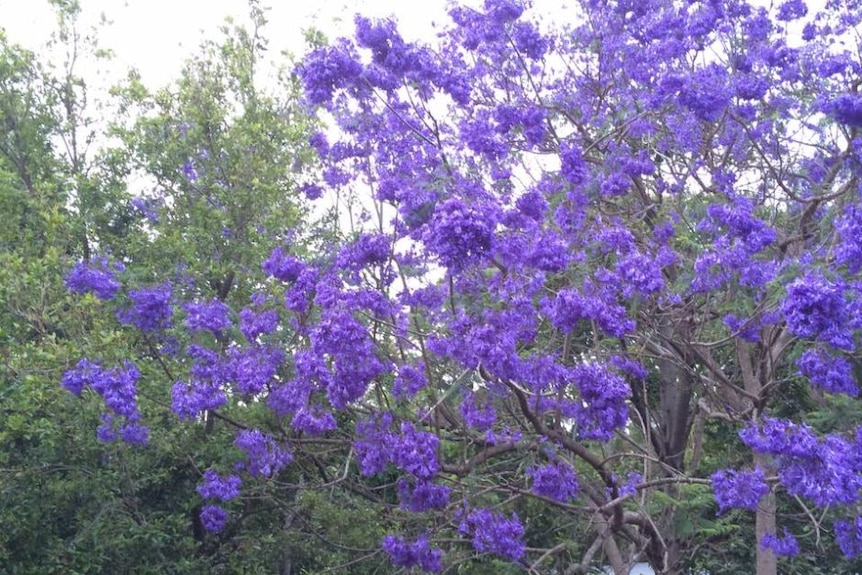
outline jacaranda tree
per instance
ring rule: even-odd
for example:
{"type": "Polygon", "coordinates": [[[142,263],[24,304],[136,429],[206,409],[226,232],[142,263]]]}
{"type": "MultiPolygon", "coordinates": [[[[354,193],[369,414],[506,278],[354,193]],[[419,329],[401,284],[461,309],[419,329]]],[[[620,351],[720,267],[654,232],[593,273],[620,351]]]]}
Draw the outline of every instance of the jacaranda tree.
{"type": "MultiPolygon", "coordinates": [[[[261,263],[269,277],[250,306],[238,310],[220,299],[164,297],[159,289],[131,291],[118,317],[172,348],[183,363],[170,399],[174,413],[196,427],[217,420],[235,428],[235,461],[216,461],[199,486],[202,525],[217,534],[237,519],[230,513],[265,484],[282,511],[281,527],[300,518],[312,525],[308,502],[322,495],[365,503],[368,531],[384,533],[375,550],[354,549],[351,570],[381,555],[397,567],[430,571],[581,573],[606,563],[619,575],[635,560],[647,561],[660,573],[679,573],[706,564],[696,554],[732,549],[753,523],[752,556],[758,575],[777,574],[779,560],[796,568],[837,545],[849,559],[862,552],[862,518],[856,516],[862,482],[862,413],[855,404],[862,318],[862,207],[860,193],[862,107],[858,29],[862,2],[831,0],[811,12],[802,0],[786,0],[768,8],[742,1],[573,0],[563,23],[542,22],[517,0],[486,0],[481,8],[453,6],[450,23],[430,46],[402,39],[394,22],[356,18],[356,36],[313,49],[296,69],[308,103],[332,129],[311,137],[320,168],[306,172],[305,195],[336,208],[349,236],[308,253],[303,238],[292,238],[261,263]]],[[[70,392],[91,388],[103,397],[114,430],[132,444],[141,441],[136,362],[158,361],[151,355],[112,366],[87,357],[62,378],[70,392]]],[[[69,288],[110,300],[129,277],[93,260],[79,264],[68,277],[69,288]]]]}

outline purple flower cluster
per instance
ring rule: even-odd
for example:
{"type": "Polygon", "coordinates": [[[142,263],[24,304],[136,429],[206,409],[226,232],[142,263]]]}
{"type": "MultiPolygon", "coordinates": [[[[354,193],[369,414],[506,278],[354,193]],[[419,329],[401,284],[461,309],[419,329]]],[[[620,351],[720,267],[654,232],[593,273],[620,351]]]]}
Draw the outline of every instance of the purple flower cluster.
{"type": "Polygon", "coordinates": [[[320,406],[310,406],[308,407],[302,407],[296,411],[290,425],[296,430],[301,431],[310,436],[320,436],[327,432],[337,429],[337,423],[332,413],[320,406]]]}
{"type": "Polygon", "coordinates": [[[842,551],[847,557],[852,558],[862,554],[862,517],[857,517],[852,521],[844,520],[836,521],[834,525],[835,536],[838,544],[842,551]]]}
{"type": "Polygon", "coordinates": [[[206,331],[217,333],[228,328],[233,324],[230,318],[231,309],[225,303],[216,299],[197,303],[187,303],[182,307],[187,313],[185,324],[188,329],[193,332],[201,332],[206,331]]]}
{"type": "Polygon", "coordinates": [[[862,96],[855,94],[842,94],[832,100],[826,107],[826,111],[832,114],[837,121],[850,127],[862,127],[862,96]]]}
{"type": "Polygon", "coordinates": [[[566,502],[576,497],[579,489],[579,483],[572,466],[559,460],[558,462],[535,467],[529,471],[532,481],[532,490],[535,494],[562,502],[566,502]]]}
{"type": "Polygon", "coordinates": [[[436,509],[444,509],[449,501],[451,491],[449,487],[424,480],[411,481],[402,477],[397,484],[398,497],[402,508],[415,513],[419,513],[436,509]]]}
{"type": "Polygon", "coordinates": [[[769,491],[769,487],[766,483],[762,470],[758,469],[749,471],[719,470],[711,476],[714,494],[719,507],[719,515],[732,508],[740,508],[755,511],[760,501],[769,491]]]}
{"type": "Polygon", "coordinates": [[[398,399],[408,399],[413,397],[421,390],[427,386],[427,380],[425,376],[424,367],[423,363],[416,366],[408,365],[402,365],[398,367],[398,373],[393,382],[393,395],[398,399]]]}
{"type": "Polygon", "coordinates": [[[777,556],[786,556],[790,557],[798,555],[800,550],[798,540],[785,529],[784,536],[779,538],[775,533],[766,532],[762,537],[760,543],[762,549],[770,549],[777,556]]]}
{"type": "Polygon", "coordinates": [[[244,336],[249,343],[255,342],[260,335],[272,333],[278,328],[278,313],[274,310],[268,310],[256,311],[250,308],[245,308],[240,312],[239,321],[239,327],[244,336]]]}
{"type": "Polygon", "coordinates": [[[460,410],[466,424],[470,427],[480,431],[485,431],[491,428],[496,421],[496,413],[491,399],[478,399],[476,394],[470,392],[466,392],[460,406],[460,410]]]}
{"type": "Polygon", "coordinates": [[[331,100],[336,90],[350,87],[358,80],[362,73],[362,66],[357,60],[357,56],[347,42],[342,42],[333,46],[316,49],[306,56],[297,71],[303,84],[307,100],[314,105],[324,104],[331,100]]]}
{"type": "Polygon", "coordinates": [[[224,477],[220,475],[213,469],[208,469],[204,474],[204,481],[196,489],[203,499],[215,499],[223,501],[227,501],[235,498],[239,496],[242,482],[241,478],[235,475],[231,475],[224,477]]]}
{"type": "Polygon", "coordinates": [[[443,554],[442,550],[436,548],[432,549],[426,536],[422,535],[412,542],[408,542],[404,538],[388,534],[383,540],[382,545],[383,550],[388,554],[393,564],[398,566],[407,568],[418,567],[427,572],[436,573],[442,571],[442,560],[443,554]]]}
{"type": "Polygon", "coordinates": [[[223,530],[227,523],[229,513],[220,506],[216,505],[205,505],[200,512],[200,518],[203,525],[206,530],[211,533],[219,533],[223,530]]]}
{"type": "Polygon", "coordinates": [[[859,388],[855,380],[851,364],[844,357],[831,355],[820,349],[815,349],[806,350],[796,363],[800,373],[809,379],[811,383],[824,390],[833,393],[843,393],[855,397],[859,395],[859,388]]]}
{"type": "Polygon", "coordinates": [[[172,388],[172,409],[176,415],[182,419],[193,419],[205,411],[217,409],[228,402],[225,392],[228,382],[233,378],[233,372],[231,364],[214,351],[198,345],[190,345],[186,350],[186,354],[192,361],[189,371],[190,378],[188,382],[177,381],[172,388]]]}
{"type": "Polygon", "coordinates": [[[232,348],[229,352],[229,362],[226,368],[228,377],[232,376],[235,381],[237,390],[241,393],[249,395],[260,394],[264,389],[274,378],[285,358],[284,352],[275,347],[264,345],[253,345],[243,348],[232,348]]]}
{"type": "Polygon", "coordinates": [[[525,555],[526,547],[523,539],[524,529],[518,517],[514,514],[509,518],[486,509],[479,509],[470,512],[459,524],[459,531],[463,536],[472,535],[473,548],[480,553],[491,553],[513,561],[517,561],[525,555]]]}
{"type": "Polygon", "coordinates": [[[118,311],[117,316],[120,322],[126,324],[134,326],[143,332],[153,332],[165,330],[170,327],[173,313],[173,308],[171,304],[172,290],[171,283],[166,283],[149,288],[142,288],[130,291],[129,296],[132,306],[118,311]]]}
{"type": "Polygon", "coordinates": [[[842,214],[835,219],[835,228],[840,238],[835,248],[835,258],[837,264],[847,266],[849,272],[856,275],[862,267],[862,205],[857,204],[846,206],[842,214]]]}
{"type": "Polygon", "coordinates": [[[354,449],[360,468],[361,473],[365,476],[372,476],[384,470],[386,466],[390,461],[395,435],[391,432],[392,418],[388,412],[380,415],[372,416],[367,420],[356,422],[356,433],[357,439],[354,443],[354,449]]]}
{"type": "Polygon", "coordinates": [[[165,206],[165,202],[163,198],[159,197],[154,198],[136,197],[131,200],[132,207],[139,211],[142,216],[151,223],[156,224],[159,220],[160,212],[165,206]]]}
{"type": "Polygon", "coordinates": [[[847,311],[842,286],[828,279],[818,272],[812,272],[792,282],[787,289],[787,294],[782,307],[788,327],[795,335],[824,341],[840,349],[852,350],[854,346],[853,338],[847,325],[847,311]]]}
{"type": "Polygon", "coordinates": [[[399,468],[411,474],[419,479],[430,480],[439,473],[439,465],[437,455],[440,439],[432,433],[418,430],[411,423],[403,422],[401,426],[401,434],[396,436],[392,451],[392,462],[399,468]]]}
{"type": "Polygon", "coordinates": [[[80,395],[84,388],[89,386],[102,397],[109,412],[103,415],[103,422],[97,433],[100,440],[107,442],[115,440],[118,435],[127,443],[135,445],[145,445],[148,440],[148,429],[140,424],[140,415],[137,404],[137,390],[136,386],[141,374],[132,362],[126,361],[123,367],[104,369],[98,363],[82,358],[74,368],[65,372],[60,382],[64,388],[76,395],[80,395]]]}
{"type": "Polygon", "coordinates": [[[262,263],[262,270],[270,276],[289,283],[295,282],[300,276],[306,268],[305,264],[295,257],[286,253],[283,248],[279,247],[274,249],[268,258],[262,263]]]}
{"type": "Polygon", "coordinates": [[[495,223],[488,213],[472,207],[457,199],[450,199],[439,206],[435,212],[428,232],[423,239],[429,250],[437,256],[441,264],[456,272],[462,271],[470,265],[479,261],[491,251],[494,243],[494,231],[495,223]]]}
{"type": "Polygon", "coordinates": [[[290,451],[283,447],[270,436],[256,429],[251,430],[241,430],[236,434],[235,445],[245,453],[246,461],[243,467],[250,475],[261,475],[265,477],[271,477],[276,474],[294,459],[290,451]]]}
{"type": "Polygon", "coordinates": [[[628,421],[628,410],[626,401],[630,395],[630,388],[622,377],[601,364],[595,363],[585,363],[571,369],[572,378],[578,387],[583,405],[578,405],[576,414],[579,435],[586,439],[609,440],[613,435],[614,431],[625,426],[628,421]]]}
{"type": "Polygon", "coordinates": [[[384,369],[383,365],[376,355],[374,343],[369,336],[368,330],[349,312],[336,306],[323,312],[320,320],[310,334],[311,346],[310,350],[316,357],[329,358],[332,372],[319,373],[320,380],[319,385],[325,387],[327,397],[334,408],[343,409],[363,395],[370,384],[384,369]]]}
{"type": "Polygon", "coordinates": [[[85,262],[80,262],[76,264],[65,278],[65,284],[70,291],[77,293],[92,293],[101,300],[110,300],[115,297],[121,286],[115,275],[115,271],[121,271],[125,268],[120,264],[111,265],[106,257],[101,256],[92,259],[89,263],[85,262]]]}
{"type": "MultiPolygon", "coordinates": [[[[629,318],[625,308],[615,303],[616,299],[610,289],[598,288],[594,285],[588,283],[583,290],[565,289],[559,291],[554,299],[545,302],[545,312],[550,318],[555,327],[564,332],[573,332],[582,320],[595,321],[604,332],[611,336],[621,337],[633,330],[635,326],[634,321],[629,318]]],[[[647,277],[643,276],[646,282],[652,282],[647,277]]]]}
{"type": "Polygon", "coordinates": [[[790,494],[805,497],[822,506],[853,503],[859,501],[862,484],[862,465],[857,446],[834,434],[819,439],[807,425],[765,417],[761,427],[753,425],[739,432],[743,442],[755,451],[773,456],[778,464],[780,481],[790,494]]]}

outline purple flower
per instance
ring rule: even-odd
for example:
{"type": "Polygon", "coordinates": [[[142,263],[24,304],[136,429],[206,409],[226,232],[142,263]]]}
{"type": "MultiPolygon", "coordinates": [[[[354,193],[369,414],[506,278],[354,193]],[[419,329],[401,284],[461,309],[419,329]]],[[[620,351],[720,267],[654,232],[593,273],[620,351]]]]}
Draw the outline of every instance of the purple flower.
{"type": "Polygon", "coordinates": [[[766,483],[762,470],[758,469],[748,471],[720,470],[714,473],[711,478],[715,497],[719,507],[719,515],[732,508],[741,508],[755,511],[760,501],[769,491],[769,487],[766,483]]]}
{"type": "Polygon", "coordinates": [[[384,470],[391,459],[394,447],[395,437],[391,431],[392,417],[389,413],[373,416],[367,420],[356,422],[356,435],[357,439],[354,443],[354,449],[360,468],[360,472],[365,476],[372,476],[384,470]]]}
{"type": "Polygon", "coordinates": [[[644,482],[644,478],[640,473],[634,472],[627,473],[626,481],[621,485],[620,485],[618,490],[619,496],[634,496],[637,492],[638,485],[644,482]]]}
{"type": "Polygon", "coordinates": [[[465,535],[472,533],[473,548],[482,553],[492,553],[516,562],[522,558],[527,548],[523,540],[524,529],[515,513],[508,519],[504,516],[486,509],[480,509],[471,512],[459,526],[459,531],[465,535]]]}
{"type": "Polygon", "coordinates": [[[809,379],[811,383],[831,393],[844,393],[855,398],[859,393],[859,388],[855,380],[851,364],[844,357],[831,355],[820,349],[809,349],[803,353],[796,363],[800,373],[809,379]]]}
{"type": "Polygon", "coordinates": [[[265,477],[271,477],[292,461],[293,457],[289,451],[279,445],[271,436],[264,434],[258,429],[252,430],[242,430],[237,433],[235,445],[245,453],[246,457],[245,467],[250,475],[261,475],[265,477]]]}
{"type": "Polygon", "coordinates": [[[130,420],[125,423],[120,425],[118,429],[119,435],[122,441],[130,445],[141,446],[148,444],[149,438],[149,429],[130,420]]]}
{"type": "Polygon", "coordinates": [[[358,61],[354,50],[345,42],[340,42],[333,46],[316,49],[306,56],[302,63],[297,69],[298,74],[304,86],[306,97],[310,104],[317,105],[328,103],[333,97],[336,90],[349,87],[357,81],[362,73],[363,67],[358,61]]]}
{"type": "Polygon", "coordinates": [[[416,366],[404,365],[398,367],[398,373],[393,382],[393,395],[398,399],[409,399],[415,396],[421,390],[427,386],[427,382],[423,363],[416,366]]]}
{"type": "Polygon", "coordinates": [[[343,248],[337,258],[336,265],[343,269],[357,271],[364,269],[369,266],[384,263],[390,258],[392,246],[391,238],[381,234],[361,234],[354,243],[343,248]]]}
{"type": "Polygon", "coordinates": [[[291,426],[295,429],[303,432],[311,436],[318,436],[330,431],[337,429],[337,423],[332,413],[319,406],[303,407],[297,410],[291,422],[291,426]]]}
{"type": "Polygon", "coordinates": [[[439,438],[432,433],[416,430],[412,424],[405,422],[401,426],[401,435],[396,437],[392,455],[392,461],[396,466],[420,479],[431,479],[439,472],[439,464],[437,458],[437,450],[439,446],[439,438]]]}
{"type": "Polygon", "coordinates": [[[126,361],[124,367],[107,370],[100,370],[95,372],[91,384],[94,390],[103,397],[106,405],[111,411],[117,415],[130,418],[137,414],[136,393],[136,383],[140,377],[140,373],[135,365],[130,361],[126,361]]]}
{"type": "Polygon", "coordinates": [[[130,308],[124,309],[117,312],[117,317],[121,323],[133,325],[144,332],[152,332],[166,329],[170,327],[173,310],[171,304],[172,290],[171,283],[166,283],[150,288],[144,288],[129,291],[129,298],[132,304],[130,308]]]}
{"type": "Polygon", "coordinates": [[[532,481],[532,493],[559,501],[566,502],[576,497],[579,489],[579,483],[571,465],[561,461],[536,467],[529,471],[532,481]]]}
{"type": "Polygon", "coordinates": [[[102,371],[99,364],[85,358],[78,361],[74,369],[65,371],[61,379],[61,386],[75,395],[80,395],[84,387],[91,385],[95,378],[100,376],[102,371]]]}
{"type": "Polygon", "coordinates": [[[112,266],[103,255],[92,259],[90,263],[81,262],[77,263],[65,278],[65,284],[70,291],[77,293],[92,293],[101,300],[109,300],[115,297],[121,286],[114,274],[114,270],[123,269],[119,264],[112,266]]]}
{"type": "Polygon", "coordinates": [[[104,442],[115,441],[119,435],[127,443],[134,445],[143,445],[147,443],[149,431],[146,427],[139,425],[139,415],[136,397],[137,393],[136,384],[141,375],[133,362],[126,361],[123,366],[105,370],[97,363],[82,358],[73,369],[65,372],[61,380],[62,387],[79,396],[85,386],[89,386],[102,397],[109,412],[102,415],[103,424],[97,430],[98,438],[104,442]]]}
{"type": "Polygon", "coordinates": [[[796,556],[799,552],[799,544],[795,537],[785,529],[784,536],[779,538],[775,533],[768,532],[763,534],[760,543],[762,549],[771,549],[776,556],[796,556]]]}
{"type": "Polygon", "coordinates": [[[862,554],[862,517],[856,517],[853,521],[841,520],[835,522],[834,527],[836,540],[841,550],[848,558],[852,558],[862,554]]]}
{"type": "Polygon", "coordinates": [[[398,495],[401,507],[415,513],[419,513],[435,509],[444,509],[448,503],[451,489],[443,485],[435,484],[429,481],[419,480],[412,482],[403,477],[399,479],[397,486],[398,495]]]}
{"type": "Polygon", "coordinates": [[[430,224],[430,229],[424,238],[425,244],[438,258],[441,264],[457,272],[482,259],[492,248],[494,241],[494,231],[495,223],[488,213],[467,205],[460,200],[450,199],[438,207],[430,224]]]}
{"type": "Polygon", "coordinates": [[[481,431],[485,431],[491,428],[496,420],[496,414],[492,402],[486,399],[477,399],[477,396],[471,392],[466,392],[460,407],[460,410],[466,424],[475,429],[481,431]]]}
{"type": "Polygon", "coordinates": [[[198,303],[189,303],[184,305],[183,308],[187,313],[185,324],[188,329],[193,332],[208,331],[217,333],[231,326],[230,309],[225,303],[216,299],[211,300],[198,303]]]}
{"type": "Polygon", "coordinates": [[[211,533],[220,533],[226,525],[228,518],[228,513],[221,507],[217,505],[205,505],[200,512],[200,518],[203,525],[206,530],[211,533]]]}
{"type": "Polygon", "coordinates": [[[184,176],[190,183],[193,183],[200,177],[194,163],[190,160],[187,161],[182,164],[182,172],[184,176]]]}
{"type": "Polygon", "coordinates": [[[587,439],[607,440],[611,438],[615,430],[624,427],[628,420],[628,410],[626,402],[630,394],[630,388],[623,378],[603,365],[594,363],[576,365],[571,371],[572,377],[580,390],[581,402],[576,408],[579,435],[587,439]]]}
{"type": "Polygon", "coordinates": [[[286,282],[295,282],[306,269],[305,264],[292,255],[286,254],[283,248],[279,247],[273,250],[268,259],[263,262],[262,268],[268,275],[286,282]]]}
{"type": "Polygon", "coordinates": [[[260,335],[272,333],[277,329],[279,316],[275,310],[268,310],[258,311],[248,308],[244,308],[240,313],[240,330],[243,334],[249,343],[254,342],[260,335]]]}
{"type": "Polygon", "coordinates": [[[836,262],[840,265],[845,265],[851,273],[856,274],[862,267],[862,207],[858,204],[845,206],[843,214],[837,217],[835,223],[835,228],[840,239],[835,248],[835,254],[836,262]]]}
{"type": "Polygon", "coordinates": [[[519,22],[514,27],[512,35],[516,49],[521,53],[532,59],[538,60],[544,55],[548,48],[549,44],[547,39],[543,37],[533,24],[526,22],[519,22]]]}
{"type": "Polygon", "coordinates": [[[422,535],[411,543],[399,536],[388,535],[382,540],[382,548],[389,555],[391,562],[395,565],[406,568],[419,567],[424,571],[434,573],[442,571],[442,560],[443,552],[439,549],[432,549],[426,536],[422,535]]]}
{"type": "Polygon", "coordinates": [[[576,186],[585,181],[589,173],[589,169],[582,155],[580,148],[570,144],[563,144],[560,150],[561,174],[571,185],[576,186]]]}
{"type": "Polygon", "coordinates": [[[837,121],[850,127],[862,127],[862,96],[855,94],[842,94],[831,101],[826,107],[826,112],[832,114],[837,121]]]}
{"type": "Polygon", "coordinates": [[[306,183],[301,185],[299,189],[307,199],[312,201],[318,199],[323,196],[324,190],[320,185],[312,183],[306,183]]]}
{"type": "Polygon", "coordinates": [[[804,0],[785,0],[779,7],[777,16],[777,20],[782,21],[792,21],[804,17],[808,12],[808,8],[804,0]]]}
{"type": "Polygon", "coordinates": [[[715,122],[720,118],[730,101],[731,95],[730,82],[726,70],[718,64],[714,64],[697,71],[683,78],[681,88],[678,95],[678,99],[681,104],[693,112],[698,119],[707,122],[715,122]]]}
{"type": "Polygon", "coordinates": [[[173,384],[171,393],[172,401],[172,411],[181,419],[194,419],[204,412],[219,408],[227,403],[227,398],[219,385],[210,381],[194,381],[187,383],[178,381],[173,384]]]}
{"type": "Polygon", "coordinates": [[[237,390],[244,394],[253,395],[260,393],[274,378],[285,358],[284,353],[278,348],[267,346],[251,346],[243,349],[233,348],[229,350],[230,358],[230,372],[234,374],[237,390]]]}
{"type": "Polygon", "coordinates": [[[794,281],[787,287],[787,294],[782,307],[788,327],[796,335],[825,341],[841,349],[853,350],[852,336],[846,324],[847,318],[847,311],[842,288],[817,272],[812,272],[794,281]]]}
{"type": "Polygon", "coordinates": [[[146,219],[152,223],[158,223],[159,219],[159,211],[164,205],[164,200],[160,198],[148,198],[136,197],[131,200],[131,205],[139,211],[146,219]]]}
{"type": "Polygon", "coordinates": [[[208,469],[204,474],[204,481],[197,488],[198,493],[205,499],[215,499],[223,501],[227,501],[235,498],[239,496],[242,482],[241,478],[235,475],[231,475],[224,477],[220,476],[214,469],[208,469]]]}

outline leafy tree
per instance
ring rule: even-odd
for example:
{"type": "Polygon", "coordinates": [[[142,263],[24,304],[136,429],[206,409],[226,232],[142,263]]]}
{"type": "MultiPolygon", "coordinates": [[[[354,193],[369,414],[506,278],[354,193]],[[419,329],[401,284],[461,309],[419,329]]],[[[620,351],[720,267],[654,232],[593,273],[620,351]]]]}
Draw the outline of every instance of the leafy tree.
{"type": "Polygon", "coordinates": [[[58,30],[51,49],[70,56],[54,67],[0,36],[0,204],[7,222],[0,232],[0,331],[3,364],[0,373],[0,570],[4,573],[133,573],[272,572],[282,561],[287,536],[270,532],[272,510],[250,503],[249,535],[220,539],[205,537],[199,521],[201,502],[195,488],[212,462],[225,459],[224,430],[182,426],[162,402],[142,399],[126,410],[119,406],[127,394],[104,385],[78,399],[57,387],[58,378],[71,387],[77,383],[62,374],[77,365],[110,379],[111,384],[157,398],[171,389],[164,371],[178,368],[166,352],[172,342],[133,329],[172,297],[220,297],[233,303],[246,300],[262,278],[258,260],[300,220],[291,167],[303,163],[309,122],[297,111],[295,89],[288,84],[276,98],[260,89],[263,12],[255,11],[255,31],[226,26],[223,38],[204,45],[176,86],[151,95],[140,82],[130,81],[105,101],[98,101],[75,69],[81,61],[100,57],[95,35],[78,30],[78,3],[57,2],[58,30]],[[144,316],[109,310],[100,297],[137,302],[151,294],[144,316]],[[162,192],[133,197],[127,189],[141,187],[155,181],[162,192]],[[131,450],[103,443],[117,437],[147,447],[131,450]],[[110,277],[128,265],[125,286],[110,277]],[[100,394],[123,413],[107,411],[100,394]],[[188,177],[190,162],[197,162],[195,181],[188,177]],[[148,358],[132,368],[124,358],[148,358]],[[117,122],[110,128],[98,116],[103,114],[117,122]],[[96,296],[79,293],[97,284],[96,296]],[[82,353],[94,360],[78,364],[82,353]],[[210,149],[216,157],[201,158],[210,149]]]}
{"type": "MultiPolygon", "coordinates": [[[[713,3],[582,0],[570,26],[542,26],[515,0],[486,0],[482,9],[453,6],[452,23],[431,46],[405,41],[393,22],[356,18],[356,37],[313,49],[296,69],[308,103],[338,129],[309,139],[322,163],[302,189],[337,206],[352,235],[308,254],[302,243],[289,239],[262,263],[271,280],[260,291],[280,296],[241,310],[225,305],[223,272],[214,276],[213,291],[182,291],[175,304],[151,308],[142,295],[120,304],[148,335],[180,344],[175,361],[186,369],[170,395],[173,411],[198,429],[218,420],[235,428],[236,468],[224,453],[200,486],[202,523],[212,534],[239,534],[263,489],[284,522],[305,521],[307,532],[333,542],[319,522],[321,493],[349,509],[361,500],[370,510],[363,526],[378,550],[341,544],[346,570],[372,569],[383,555],[397,568],[455,572],[585,573],[605,563],[621,575],[633,561],[646,560],[661,573],[730,569],[762,575],[812,569],[850,572],[862,547],[857,511],[862,473],[857,396],[860,234],[858,130],[862,125],[858,54],[845,47],[862,18],[858,2],[831,2],[812,15],[801,0],[786,0],[770,10],[741,0],[713,3]],[[837,546],[848,559],[817,560],[837,546]]],[[[123,390],[122,401],[108,404],[124,426],[137,425],[137,400],[116,372],[81,364],[63,376],[66,389],[123,390]]],[[[111,269],[92,265],[75,268],[76,290],[110,296],[111,269]]]]}

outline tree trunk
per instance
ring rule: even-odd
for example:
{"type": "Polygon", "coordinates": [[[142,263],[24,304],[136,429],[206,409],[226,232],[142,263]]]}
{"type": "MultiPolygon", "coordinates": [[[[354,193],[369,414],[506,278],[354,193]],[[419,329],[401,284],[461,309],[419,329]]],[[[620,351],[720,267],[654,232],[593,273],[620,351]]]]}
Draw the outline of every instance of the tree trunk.
{"type": "MultiPolygon", "coordinates": [[[[770,492],[762,498],[756,511],[755,524],[756,540],[757,544],[756,551],[756,575],[777,575],[777,558],[771,549],[764,549],[760,544],[765,533],[776,533],[776,499],[774,493],[770,492]]],[[[764,455],[755,454],[755,464],[766,470],[764,455]]]]}

